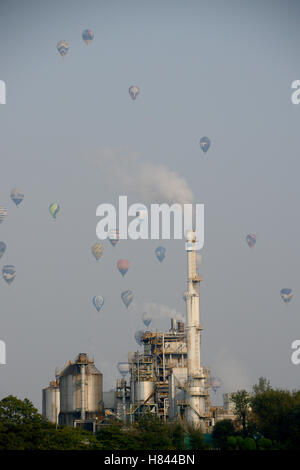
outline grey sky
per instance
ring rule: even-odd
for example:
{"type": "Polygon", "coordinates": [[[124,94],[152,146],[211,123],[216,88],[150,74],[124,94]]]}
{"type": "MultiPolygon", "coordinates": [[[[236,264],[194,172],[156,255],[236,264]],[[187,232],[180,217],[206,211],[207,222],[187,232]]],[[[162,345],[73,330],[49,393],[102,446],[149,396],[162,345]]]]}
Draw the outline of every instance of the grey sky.
{"type": "MultiPolygon", "coordinates": [[[[17,276],[11,287],[0,281],[1,339],[7,343],[7,366],[0,366],[0,397],[10,394],[30,398],[40,409],[42,388],[52,377],[56,368],[82,351],[92,351],[98,368],[103,372],[105,388],[112,387],[117,376],[116,362],[127,358],[128,351],[137,349],[133,334],[143,326],[135,309],[125,309],[119,297],[122,290],[133,289],[137,303],[150,302],[166,305],[184,313],[183,293],[185,289],[186,261],[183,241],[164,242],[168,252],[164,263],[159,264],[153,253],[158,242],[120,242],[115,249],[106,241],[103,258],[96,264],[89,251],[96,238],[96,206],[102,202],[116,202],[120,192],[118,184],[108,184],[101,166],[104,149],[132,154],[138,153],[142,162],[165,166],[186,180],[196,202],[205,204],[205,244],[202,254],[201,316],[204,326],[202,359],[223,382],[222,392],[253,384],[260,375],[267,376],[275,386],[299,388],[299,368],[291,364],[291,344],[300,334],[298,282],[300,225],[298,218],[299,186],[299,135],[300,107],[291,104],[291,81],[300,78],[298,55],[299,31],[299,3],[295,1],[155,1],[76,1],[2,1],[0,8],[0,36],[1,78],[7,84],[7,104],[0,106],[1,142],[1,170],[0,203],[8,208],[7,218],[0,226],[0,239],[7,243],[8,248],[0,264],[16,264],[17,276]],[[25,200],[17,209],[8,197],[14,186],[24,189],[25,200]],[[129,258],[132,266],[123,280],[116,268],[118,258],[129,258]],[[295,297],[287,307],[281,300],[279,292],[282,287],[293,287],[295,297]],[[61,213],[55,222],[49,218],[48,205],[55,200],[61,204],[61,213]],[[104,308],[98,315],[90,302],[94,294],[106,297],[104,308]],[[213,145],[204,157],[197,143],[204,134],[210,137],[213,145]],[[88,48],[80,37],[85,27],[95,31],[94,43],[88,48]],[[69,54],[62,60],[55,47],[61,38],[70,44],[69,54]],[[257,246],[251,251],[244,240],[248,232],[257,233],[257,246]],[[135,102],[130,99],[127,88],[133,84],[140,86],[140,94],[135,102]]],[[[127,191],[131,202],[147,202],[135,191],[127,191]]],[[[154,328],[168,328],[169,320],[155,320],[154,328]]]]}

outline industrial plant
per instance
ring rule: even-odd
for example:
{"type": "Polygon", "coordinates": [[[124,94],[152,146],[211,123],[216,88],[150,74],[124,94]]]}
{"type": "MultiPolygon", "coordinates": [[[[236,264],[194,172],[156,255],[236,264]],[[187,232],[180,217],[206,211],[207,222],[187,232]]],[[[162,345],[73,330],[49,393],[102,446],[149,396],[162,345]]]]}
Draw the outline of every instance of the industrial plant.
{"type": "Polygon", "coordinates": [[[84,353],[79,353],[75,360],[68,363],[60,370],[56,369],[56,377],[43,391],[43,414],[45,418],[58,425],[66,425],[94,431],[99,427],[113,419],[121,421],[128,425],[132,424],[143,414],[150,413],[166,421],[179,421],[200,428],[205,433],[210,433],[216,421],[226,418],[233,419],[232,405],[229,394],[224,395],[224,407],[211,405],[210,397],[211,383],[210,370],[202,364],[200,352],[203,327],[200,322],[200,283],[202,279],[197,271],[196,232],[188,231],[186,239],[187,265],[187,289],[184,295],[186,303],[186,323],[171,318],[170,330],[163,332],[144,331],[139,340],[144,351],[129,352],[128,361],[117,364],[122,378],[117,380],[115,389],[103,392],[103,378],[101,372],[96,368],[93,360],[84,353]]]}

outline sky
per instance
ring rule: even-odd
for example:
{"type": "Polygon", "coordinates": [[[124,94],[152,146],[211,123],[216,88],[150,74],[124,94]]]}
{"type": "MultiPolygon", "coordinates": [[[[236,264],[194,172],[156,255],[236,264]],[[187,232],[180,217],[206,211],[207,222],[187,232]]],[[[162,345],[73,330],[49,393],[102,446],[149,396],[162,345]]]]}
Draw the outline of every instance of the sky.
{"type": "MultiPolygon", "coordinates": [[[[299,32],[299,5],[298,1],[172,0],[77,0],[29,1],[0,0],[0,79],[5,81],[7,89],[6,105],[0,105],[1,148],[0,203],[8,209],[7,217],[0,226],[0,239],[7,244],[7,250],[0,261],[0,269],[6,264],[16,265],[17,275],[11,286],[0,280],[0,339],[6,342],[8,364],[0,366],[0,398],[11,394],[22,398],[27,397],[41,410],[42,390],[54,376],[56,367],[60,368],[80,352],[90,352],[104,377],[104,390],[110,389],[118,378],[117,361],[126,361],[128,352],[138,349],[133,334],[144,327],[141,318],[145,302],[163,305],[185,315],[185,304],[182,297],[186,287],[186,255],[183,241],[120,241],[115,248],[105,241],[103,257],[96,263],[91,254],[91,247],[96,241],[96,208],[101,203],[118,204],[119,195],[127,195],[130,203],[181,202],[185,196],[205,206],[205,243],[202,251],[201,318],[204,327],[201,355],[203,362],[224,384],[212,400],[221,404],[222,393],[250,387],[263,375],[276,387],[299,389],[299,367],[291,363],[291,343],[300,337],[299,298],[298,292],[300,257],[299,249],[300,225],[297,214],[300,191],[299,131],[300,107],[291,103],[291,82],[300,78],[298,55],[299,32]],[[19,186],[26,195],[18,209],[10,199],[10,190],[19,186]],[[131,266],[124,279],[115,266],[120,257],[130,259],[131,266]],[[122,303],[120,293],[128,288],[134,292],[134,300],[127,310],[122,303]],[[285,287],[293,288],[294,296],[290,304],[283,304],[279,291],[285,287]],[[90,301],[94,295],[104,295],[106,304],[98,314],[90,301]],[[88,48],[80,36],[87,27],[95,32],[95,40],[88,48]],[[56,221],[49,216],[48,207],[54,200],[60,204],[61,211],[56,221]],[[206,134],[211,140],[211,147],[205,155],[200,149],[198,140],[206,134]],[[160,264],[153,251],[162,243],[167,249],[166,259],[160,264]],[[55,46],[62,39],[69,43],[70,49],[63,59],[55,46]],[[245,241],[246,233],[256,233],[257,245],[251,250],[245,241]],[[131,100],[127,89],[136,84],[141,92],[135,101],[131,100]]],[[[152,329],[169,329],[168,317],[153,320],[152,329]]]]}

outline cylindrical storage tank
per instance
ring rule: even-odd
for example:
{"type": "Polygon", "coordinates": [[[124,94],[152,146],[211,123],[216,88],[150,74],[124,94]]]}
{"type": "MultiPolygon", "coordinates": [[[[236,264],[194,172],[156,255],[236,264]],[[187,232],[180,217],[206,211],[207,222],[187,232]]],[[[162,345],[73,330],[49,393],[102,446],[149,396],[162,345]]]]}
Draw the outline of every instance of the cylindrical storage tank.
{"type": "Polygon", "coordinates": [[[60,410],[60,391],[59,386],[57,381],[51,381],[48,387],[47,387],[42,390],[42,413],[44,417],[49,421],[53,423],[58,423],[58,417],[60,410]]]}
{"type": "Polygon", "coordinates": [[[154,390],[155,383],[151,381],[142,381],[138,382],[135,382],[134,389],[134,398],[135,402],[145,402],[147,399],[147,403],[154,403],[154,394],[153,394],[150,399],[149,397],[152,393],[154,390]]]}
{"type": "Polygon", "coordinates": [[[95,366],[93,362],[87,359],[84,362],[80,354],[76,361],[67,366],[61,374],[60,379],[60,408],[59,423],[62,425],[68,425],[73,426],[74,420],[82,418],[82,403],[84,403],[85,419],[92,419],[103,415],[103,379],[102,374],[95,366]],[[85,367],[85,374],[82,374],[81,367],[85,367]],[[82,394],[84,391],[84,400],[82,401],[82,394]],[[84,383],[82,383],[82,377],[84,377],[84,383]]]}

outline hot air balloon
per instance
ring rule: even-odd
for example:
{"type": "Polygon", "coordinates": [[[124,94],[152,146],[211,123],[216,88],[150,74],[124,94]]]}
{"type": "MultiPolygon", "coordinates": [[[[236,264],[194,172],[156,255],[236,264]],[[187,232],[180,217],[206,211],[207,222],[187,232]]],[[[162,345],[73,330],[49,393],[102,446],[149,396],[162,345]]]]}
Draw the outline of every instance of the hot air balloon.
{"type": "Polygon", "coordinates": [[[2,223],[7,214],[7,210],[2,206],[0,206],[0,223],[2,223]]]}
{"type": "Polygon", "coordinates": [[[57,49],[61,56],[65,56],[67,53],[69,49],[69,45],[66,41],[62,40],[57,43],[57,49]]]}
{"type": "Polygon", "coordinates": [[[126,307],[128,308],[133,299],[133,292],[131,290],[127,290],[123,292],[122,291],[121,298],[126,307]]]}
{"type": "Polygon", "coordinates": [[[246,236],[246,241],[249,247],[252,248],[255,246],[256,242],[256,235],[251,233],[246,236]]]}
{"type": "Polygon", "coordinates": [[[11,195],[10,196],[12,200],[16,205],[17,206],[23,201],[24,197],[24,192],[17,188],[15,188],[11,191],[11,195]]]}
{"type": "Polygon", "coordinates": [[[136,332],[135,335],[135,339],[137,343],[137,344],[141,346],[143,344],[142,341],[142,336],[144,335],[144,331],[140,330],[136,332]]]}
{"type": "Polygon", "coordinates": [[[129,93],[132,99],[135,100],[137,97],[139,93],[140,92],[138,87],[134,85],[129,88],[129,93]]]}
{"type": "Polygon", "coordinates": [[[58,203],[55,202],[53,203],[49,206],[49,211],[51,215],[54,218],[52,219],[56,219],[57,216],[60,211],[60,207],[58,203]]]}
{"type": "Polygon", "coordinates": [[[94,296],[92,300],[94,306],[98,312],[100,311],[103,306],[104,302],[104,297],[100,296],[94,296]]]}
{"type": "Polygon", "coordinates": [[[142,314],[142,320],[145,326],[148,327],[149,327],[152,321],[152,318],[150,314],[146,312],[142,314]]]}
{"type": "Polygon", "coordinates": [[[124,379],[127,374],[128,374],[129,370],[129,364],[125,362],[119,362],[117,365],[118,370],[120,374],[121,374],[124,379]]]}
{"type": "Polygon", "coordinates": [[[210,147],[211,143],[210,139],[207,137],[205,136],[201,138],[199,143],[201,150],[205,153],[207,152],[210,147]]]}
{"type": "Polygon", "coordinates": [[[164,260],[166,253],[166,248],[165,248],[161,246],[155,249],[155,254],[158,260],[161,262],[164,260]]]}
{"type": "Polygon", "coordinates": [[[211,380],[210,385],[211,383],[211,387],[216,394],[216,391],[220,388],[222,384],[220,379],[217,377],[212,377],[211,380]]]}
{"type": "Polygon", "coordinates": [[[109,232],[108,238],[113,247],[114,246],[118,243],[119,239],[119,231],[115,229],[111,230],[109,232]]]}
{"type": "Polygon", "coordinates": [[[10,285],[15,278],[16,276],[16,271],[15,266],[11,265],[5,265],[2,270],[2,274],[5,281],[10,285]]]}
{"type": "Polygon", "coordinates": [[[129,261],[125,259],[122,259],[117,262],[117,267],[120,272],[122,275],[124,277],[128,270],[130,265],[129,261]]]}
{"type": "Polygon", "coordinates": [[[104,249],[102,244],[98,242],[96,242],[92,247],[91,249],[92,253],[96,259],[97,260],[99,260],[101,257],[103,253],[104,249]]]}
{"type": "Polygon", "coordinates": [[[82,34],[82,38],[87,45],[91,45],[90,44],[94,39],[94,32],[89,29],[85,29],[82,34]]]}
{"type": "Polygon", "coordinates": [[[292,299],[293,296],[292,289],[288,288],[283,288],[282,290],[281,288],[280,294],[282,299],[285,303],[289,303],[292,299]]]}
{"type": "Polygon", "coordinates": [[[0,258],[2,257],[5,252],[7,247],[5,243],[1,241],[0,242],[0,258]]]}

